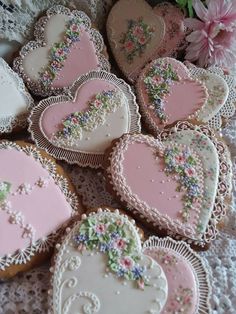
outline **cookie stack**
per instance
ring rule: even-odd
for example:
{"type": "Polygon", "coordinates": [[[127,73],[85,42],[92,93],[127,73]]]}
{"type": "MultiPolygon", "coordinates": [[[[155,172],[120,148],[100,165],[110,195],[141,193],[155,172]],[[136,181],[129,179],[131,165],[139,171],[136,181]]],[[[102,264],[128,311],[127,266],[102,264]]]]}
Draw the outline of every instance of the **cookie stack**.
{"type": "Polygon", "coordinates": [[[209,297],[211,289],[206,268],[196,250],[206,250],[217,235],[217,228],[231,201],[232,171],[230,153],[220,134],[220,128],[234,113],[236,96],[232,84],[232,77],[219,67],[204,68],[172,58],[179,55],[185,43],[184,11],[169,3],[162,3],[153,8],[144,0],[118,0],[110,11],[106,27],[107,42],[111,51],[109,56],[102,36],[85,13],[58,5],[51,8],[39,19],[34,28],[34,39],[22,47],[11,68],[4,60],[0,58],[0,84],[1,104],[0,113],[0,162],[0,279],[4,280],[38,265],[53,255],[51,263],[50,313],[143,314],[147,313],[192,314],[210,313],[209,297]],[[119,204],[119,210],[102,203],[99,208],[86,208],[66,172],[67,164],[76,167],[90,167],[103,172],[107,182],[107,189],[119,204]],[[112,64],[112,73],[108,57],[112,64]]]}

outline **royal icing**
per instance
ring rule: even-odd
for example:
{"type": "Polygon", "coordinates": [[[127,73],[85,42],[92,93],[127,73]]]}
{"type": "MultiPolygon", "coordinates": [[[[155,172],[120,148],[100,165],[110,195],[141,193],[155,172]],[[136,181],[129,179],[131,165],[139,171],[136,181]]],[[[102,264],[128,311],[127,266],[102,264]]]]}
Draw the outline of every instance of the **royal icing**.
{"type": "Polygon", "coordinates": [[[30,118],[31,122],[30,131],[40,147],[47,148],[49,143],[53,148],[53,155],[61,160],[62,156],[62,151],[68,152],[63,158],[70,162],[86,165],[96,166],[101,165],[103,158],[104,151],[110,144],[113,139],[118,138],[123,134],[129,132],[140,131],[138,108],[133,94],[129,86],[112,74],[105,72],[91,72],[75,82],[72,88],[73,100],[66,96],[60,96],[47,99],[40,102],[33,112],[30,118]],[[39,140],[43,138],[45,145],[39,140]],[[73,155],[69,154],[73,151],[73,155]]]}
{"type": "Polygon", "coordinates": [[[167,278],[168,284],[168,299],[162,311],[163,314],[185,314],[210,313],[210,306],[209,302],[210,290],[209,279],[206,270],[200,257],[184,242],[177,242],[170,238],[160,239],[156,237],[150,237],[144,244],[143,252],[153,258],[163,269],[167,278]]]}
{"type": "Polygon", "coordinates": [[[178,120],[191,119],[198,119],[199,111],[204,108],[207,101],[208,94],[205,86],[195,79],[191,78],[189,71],[181,62],[171,58],[161,58],[155,60],[146,66],[140,75],[137,84],[137,92],[139,97],[142,114],[145,120],[156,133],[167,124],[172,124],[178,120]]]}
{"type": "Polygon", "coordinates": [[[219,112],[226,102],[229,94],[229,90],[228,86],[226,82],[222,77],[207,70],[194,67],[192,70],[190,69],[191,76],[198,79],[200,81],[205,84],[208,92],[208,99],[206,105],[203,110],[199,111],[198,120],[205,123],[215,117],[219,112]]]}
{"type": "MultiPolygon", "coordinates": [[[[131,209],[142,217],[156,226],[163,228],[199,242],[205,241],[205,233],[208,233],[208,225],[217,225],[210,220],[214,210],[218,205],[218,194],[220,178],[219,179],[220,165],[219,158],[223,159],[223,163],[227,162],[227,169],[225,173],[228,172],[227,182],[230,186],[231,169],[228,156],[225,152],[225,147],[220,151],[221,158],[217,150],[218,143],[213,141],[200,130],[187,129],[174,132],[164,137],[165,141],[160,141],[149,136],[139,134],[135,135],[124,135],[114,146],[109,158],[110,165],[107,170],[109,181],[121,199],[126,202],[131,209]],[[226,162],[223,156],[226,156],[226,162]]],[[[219,206],[222,210],[217,220],[225,213],[221,203],[219,206]]],[[[211,229],[211,237],[215,234],[211,229]]],[[[228,186],[227,190],[232,189],[228,186]]]]}
{"type": "Polygon", "coordinates": [[[86,314],[93,313],[113,314],[138,313],[160,313],[166,301],[168,288],[165,276],[160,266],[153,259],[142,253],[141,241],[137,230],[132,222],[125,216],[120,214],[118,211],[112,212],[100,209],[97,213],[92,213],[88,217],[84,216],[82,221],[76,224],[68,233],[61,245],[58,245],[58,252],[55,257],[55,264],[51,270],[53,272],[52,285],[52,313],[82,313],[86,314]]]}
{"type": "Polygon", "coordinates": [[[12,131],[17,126],[21,127],[25,127],[26,123],[27,117],[31,108],[33,107],[34,103],[33,99],[27,91],[22,80],[8,65],[4,60],[5,59],[0,58],[0,92],[1,96],[0,117],[0,133],[8,133],[12,131]]]}
{"type": "Polygon", "coordinates": [[[148,45],[152,39],[152,38],[154,34],[154,29],[144,22],[144,21],[143,17],[138,18],[140,19],[134,20],[132,19],[128,20],[128,30],[127,32],[122,34],[120,41],[122,51],[124,51],[128,63],[132,63],[135,57],[138,56],[142,56],[148,45]]]}
{"type": "Polygon", "coordinates": [[[67,190],[67,181],[61,176],[57,175],[55,164],[41,156],[37,149],[29,145],[22,147],[12,142],[0,142],[0,156],[1,160],[0,171],[0,262],[0,269],[2,270],[11,265],[25,263],[35,254],[40,251],[46,251],[52,246],[58,233],[57,230],[71,218],[75,213],[79,214],[81,210],[75,195],[67,190]]]}
{"type": "Polygon", "coordinates": [[[151,58],[156,57],[157,50],[161,46],[165,31],[165,27],[163,19],[155,14],[150,6],[148,5],[146,1],[140,0],[119,0],[112,8],[109,14],[107,22],[107,31],[108,39],[112,49],[115,58],[119,66],[123,72],[131,81],[135,79],[141,69],[151,58]]]}
{"type": "Polygon", "coordinates": [[[165,35],[163,39],[162,43],[157,55],[160,57],[172,56],[175,53],[180,49],[183,42],[185,36],[184,19],[184,15],[182,11],[177,7],[168,2],[164,2],[156,5],[153,10],[155,14],[162,18],[165,24],[165,35]]]}
{"type": "Polygon", "coordinates": [[[31,41],[23,47],[20,53],[20,57],[16,58],[14,64],[15,68],[20,74],[26,82],[28,87],[36,94],[47,95],[62,92],[64,88],[68,88],[80,76],[92,70],[102,69],[109,70],[109,63],[101,53],[103,49],[103,40],[99,32],[91,28],[91,21],[85,13],[80,11],[71,11],[67,8],[59,5],[53,7],[47,11],[47,15],[39,20],[35,27],[35,42],[31,41]]]}

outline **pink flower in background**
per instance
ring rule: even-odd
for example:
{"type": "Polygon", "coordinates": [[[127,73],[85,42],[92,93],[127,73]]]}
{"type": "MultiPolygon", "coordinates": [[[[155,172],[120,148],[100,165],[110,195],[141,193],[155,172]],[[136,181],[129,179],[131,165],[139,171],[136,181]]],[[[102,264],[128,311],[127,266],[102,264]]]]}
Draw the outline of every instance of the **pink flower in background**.
{"type": "Polygon", "coordinates": [[[197,61],[198,64],[203,67],[214,64],[222,66],[229,66],[236,62],[236,0],[208,0],[206,8],[200,0],[193,0],[193,6],[197,15],[200,20],[193,18],[189,18],[185,19],[185,25],[194,31],[185,38],[190,43],[186,50],[186,54],[185,58],[190,61],[197,61]]]}

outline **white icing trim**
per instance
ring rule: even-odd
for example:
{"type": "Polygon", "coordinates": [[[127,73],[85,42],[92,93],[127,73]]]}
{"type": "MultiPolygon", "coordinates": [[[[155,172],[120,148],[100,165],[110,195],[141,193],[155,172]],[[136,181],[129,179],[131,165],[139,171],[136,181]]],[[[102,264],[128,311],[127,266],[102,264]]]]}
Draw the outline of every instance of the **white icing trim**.
{"type": "MultiPolygon", "coordinates": [[[[64,195],[67,201],[71,207],[71,217],[82,214],[82,209],[77,198],[76,194],[70,191],[67,179],[57,173],[56,164],[52,161],[44,157],[42,157],[40,152],[34,146],[30,145],[23,147],[13,142],[5,141],[0,141],[0,149],[14,149],[18,151],[23,152],[27,155],[30,156],[40,163],[43,168],[48,171],[50,176],[54,181],[64,195]]],[[[14,265],[25,264],[30,261],[31,257],[38,253],[47,252],[54,245],[56,240],[62,231],[64,226],[62,226],[57,230],[56,230],[51,234],[34,242],[26,248],[18,251],[11,255],[0,256],[0,270],[5,270],[8,266],[14,265]]]]}
{"type": "Polygon", "coordinates": [[[149,250],[154,251],[157,249],[167,249],[178,254],[179,256],[183,258],[190,264],[194,274],[197,285],[199,297],[198,295],[198,302],[196,310],[193,314],[207,314],[211,313],[210,299],[211,291],[209,276],[206,269],[200,256],[193,251],[188,244],[182,241],[180,242],[176,241],[168,237],[163,239],[153,236],[143,243],[143,251],[145,254],[145,250],[149,250]]]}
{"type": "MultiPolygon", "coordinates": [[[[19,77],[17,73],[14,72],[4,60],[4,59],[0,58],[0,66],[2,66],[5,71],[8,72],[16,84],[16,87],[18,91],[22,94],[24,98],[26,103],[25,112],[21,114],[16,116],[12,116],[0,117],[0,133],[8,133],[12,132],[14,128],[18,127],[18,126],[22,128],[26,127],[27,123],[27,118],[31,109],[32,109],[34,105],[34,101],[30,94],[28,92],[24,84],[23,80],[19,77]]],[[[1,105],[4,106],[4,104],[1,105]]]]}
{"type": "Polygon", "coordinates": [[[35,41],[29,41],[26,45],[22,47],[19,57],[15,58],[13,65],[14,69],[23,79],[27,86],[34,94],[44,96],[56,95],[67,92],[71,86],[63,88],[43,88],[39,81],[33,82],[24,71],[23,62],[24,58],[33,50],[42,47],[46,46],[45,36],[45,32],[44,28],[50,19],[50,17],[54,15],[61,14],[67,15],[73,17],[79,17],[84,25],[86,30],[89,34],[92,41],[95,47],[96,53],[99,60],[99,66],[101,70],[110,71],[110,65],[108,61],[102,53],[104,49],[104,42],[102,37],[100,33],[95,29],[91,28],[92,26],[90,18],[82,11],[75,10],[71,11],[71,10],[61,5],[57,5],[52,7],[47,11],[45,16],[41,17],[35,25],[34,31],[35,41]]]}
{"type": "Polygon", "coordinates": [[[56,103],[70,101],[75,97],[71,96],[76,93],[77,89],[87,82],[94,79],[100,79],[113,84],[123,93],[127,100],[130,120],[129,129],[130,133],[141,132],[140,117],[138,111],[138,107],[135,96],[131,90],[130,86],[121,79],[118,78],[113,74],[103,71],[92,71],[87,74],[82,76],[76,81],[74,83],[69,92],[69,96],[62,95],[48,98],[43,100],[33,109],[29,118],[29,131],[33,140],[36,142],[37,146],[43,149],[48,153],[57,159],[64,160],[71,164],[77,164],[81,166],[89,166],[93,168],[97,168],[102,166],[104,155],[103,153],[94,153],[75,151],[55,146],[47,139],[40,128],[40,122],[41,116],[46,108],[56,103]]]}

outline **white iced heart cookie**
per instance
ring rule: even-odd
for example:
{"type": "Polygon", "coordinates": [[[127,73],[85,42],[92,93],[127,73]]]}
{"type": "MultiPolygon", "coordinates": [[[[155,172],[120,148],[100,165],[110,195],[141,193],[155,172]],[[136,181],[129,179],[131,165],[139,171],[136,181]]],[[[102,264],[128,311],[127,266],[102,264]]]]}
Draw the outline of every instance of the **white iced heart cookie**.
{"type": "Polygon", "coordinates": [[[234,77],[219,67],[215,66],[210,67],[206,69],[199,68],[189,62],[185,62],[192,76],[198,79],[204,83],[208,91],[209,97],[205,109],[200,115],[201,120],[198,121],[206,122],[210,127],[214,129],[219,130],[222,125],[230,118],[234,115],[235,111],[236,97],[235,82],[234,77]]]}
{"type": "Polygon", "coordinates": [[[109,71],[109,63],[102,54],[104,48],[103,39],[99,32],[92,28],[90,19],[84,12],[75,10],[73,11],[65,7],[59,5],[53,7],[48,10],[46,16],[42,17],[36,24],[34,34],[36,40],[28,42],[22,49],[19,57],[15,59],[14,66],[17,72],[22,76],[28,87],[32,92],[43,96],[61,93],[65,89],[72,85],[72,83],[82,75],[92,70],[97,70],[101,69],[109,71]]]}
{"type": "Polygon", "coordinates": [[[8,65],[4,60],[5,59],[0,58],[0,93],[1,97],[0,116],[0,133],[7,133],[11,132],[14,128],[19,127],[26,127],[27,117],[31,108],[33,107],[34,103],[33,99],[27,91],[22,80],[8,65]]]}
{"type": "Polygon", "coordinates": [[[226,82],[223,78],[216,74],[204,69],[198,68],[193,66],[190,70],[192,77],[196,78],[200,81],[205,84],[208,92],[208,99],[204,109],[201,110],[198,115],[198,121],[205,123],[212,119],[221,109],[224,105],[227,99],[229,94],[229,90],[228,86],[226,82]]]}
{"type": "Polygon", "coordinates": [[[32,112],[30,119],[30,130],[34,139],[40,147],[47,150],[55,157],[59,159],[64,159],[71,163],[77,163],[83,166],[89,165],[94,167],[98,167],[102,164],[104,152],[113,139],[120,137],[123,133],[136,132],[140,132],[140,117],[138,113],[138,107],[135,100],[135,97],[130,88],[124,81],[119,79],[114,75],[103,71],[98,72],[92,72],[83,76],[75,82],[71,90],[72,97],[64,96],[51,97],[41,101],[37,107],[32,112]]]}
{"type": "Polygon", "coordinates": [[[97,213],[93,213],[76,224],[58,247],[58,251],[54,259],[52,283],[52,313],[57,314],[62,313],[67,314],[80,313],[87,314],[92,313],[111,314],[123,314],[132,313],[139,314],[152,313],[159,314],[166,302],[168,292],[167,281],[161,267],[153,259],[142,253],[142,248],[140,238],[138,231],[132,222],[128,218],[117,211],[113,212],[99,209],[97,213]]]}

